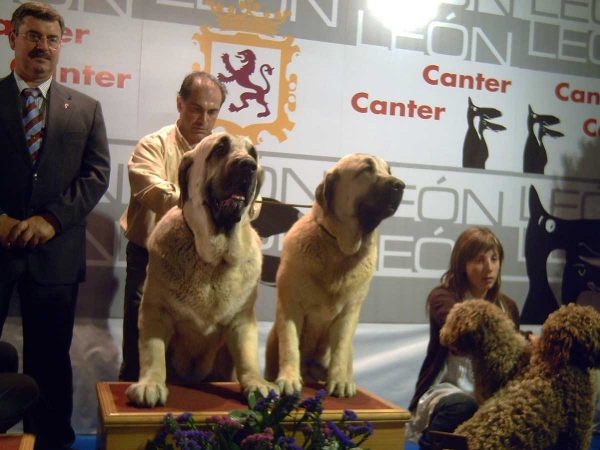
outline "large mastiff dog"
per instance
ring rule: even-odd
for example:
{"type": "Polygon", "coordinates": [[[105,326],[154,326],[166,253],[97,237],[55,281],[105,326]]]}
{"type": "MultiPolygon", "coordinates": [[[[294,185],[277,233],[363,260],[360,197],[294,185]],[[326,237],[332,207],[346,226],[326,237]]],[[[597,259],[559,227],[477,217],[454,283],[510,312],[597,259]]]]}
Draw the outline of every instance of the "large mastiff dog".
{"type": "Polygon", "coordinates": [[[256,150],[246,138],[220,133],[205,138],[196,148],[185,155],[178,170],[181,192],[180,207],[172,208],[157,225],[149,240],[149,263],[139,317],[140,380],[127,389],[127,397],[138,406],[164,405],[167,399],[166,381],[188,384],[204,381],[233,381],[237,377],[245,394],[257,390],[266,395],[271,386],[260,376],[257,353],[257,325],[254,309],[262,260],[260,239],[250,224],[254,211],[254,205],[262,180],[262,170],[258,164],[256,150]]]}
{"type": "Polygon", "coordinates": [[[402,199],[404,183],[391,175],[389,165],[378,157],[361,154],[352,154],[343,158],[330,170],[316,190],[315,199],[311,211],[294,224],[284,239],[280,264],[276,279],[277,294],[276,319],[267,341],[265,379],[275,381],[284,395],[300,389],[303,382],[326,381],[327,393],[341,397],[350,397],[356,393],[353,377],[353,354],[352,341],[358,320],[362,302],[366,296],[376,263],[377,251],[376,228],[382,220],[394,214],[402,199]]]}

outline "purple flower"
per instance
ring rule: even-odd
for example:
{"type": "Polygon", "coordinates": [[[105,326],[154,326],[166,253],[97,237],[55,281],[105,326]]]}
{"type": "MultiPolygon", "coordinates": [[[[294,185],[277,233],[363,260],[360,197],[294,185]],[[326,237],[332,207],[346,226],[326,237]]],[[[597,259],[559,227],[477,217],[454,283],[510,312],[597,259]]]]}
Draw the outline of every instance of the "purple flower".
{"type": "Polygon", "coordinates": [[[291,395],[279,397],[273,390],[265,397],[258,395],[253,408],[245,412],[236,411],[229,416],[213,416],[206,419],[206,426],[210,431],[202,431],[196,428],[192,413],[186,412],[175,418],[172,413],[166,414],[163,420],[164,426],[153,441],[148,441],[146,449],[174,448],[178,450],[217,450],[221,448],[235,448],[239,450],[289,450],[320,449],[335,444],[341,450],[357,449],[357,445],[351,439],[360,439],[359,445],[373,433],[373,425],[369,422],[363,422],[359,427],[348,422],[358,422],[358,416],[351,410],[344,410],[340,423],[322,420],[323,400],[327,395],[325,390],[319,390],[314,397],[301,401],[300,392],[295,392],[291,395]],[[304,438],[303,443],[296,443],[294,436],[286,437],[281,423],[287,416],[293,419],[293,433],[304,438]],[[301,418],[302,407],[305,412],[301,418]]]}
{"type": "Polygon", "coordinates": [[[351,433],[351,436],[356,436],[363,435],[366,437],[373,435],[373,426],[370,422],[366,421],[360,426],[354,426],[350,424],[344,424],[345,429],[351,433]]]}
{"type": "Polygon", "coordinates": [[[328,427],[330,428],[332,433],[340,442],[344,447],[341,448],[356,448],[356,444],[341,430],[329,419],[327,422],[328,427]]]}
{"type": "Polygon", "coordinates": [[[184,431],[180,430],[178,430],[173,433],[173,439],[177,441],[177,442],[184,441],[187,436],[184,431]]]}
{"type": "Polygon", "coordinates": [[[162,431],[158,433],[155,438],[154,441],[157,445],[161,445],[164,446],[166,442],[167,434],[165,431],[162,431]]]}
{"type": "Polygon", "coordinates": [[[199,443],[215,446],[217,442],[213,439],[215,438],[213,433],[209,431],[208,432],[197,430],[191,430],[187,432],[189,438],[199,443]]]}
{"type": "Polygon", "coordinates": [[[192,418],[192,414],[189,412],[185,412],[176,418],[177,423],[182,424],[187,423],[190,418],[192,418]]]}
{"type": "Polygon", "coordinates": [[[266,398],[270,401],[277,402],[279,399],[279,397],[275,390],[271,389],[268,394],[266,398]]]}
{"type": "Polygon", "coordinates": [[[255,406],[254,406],[253,410],[259,412],[264,412],[267,408],[269,403],[267,399],[268,398],[259,398],[256,402],[255,406]]]}
{"type": "Polygon", "coordinates": [[[301,397],[300,391],[295,391],[290,395],[282,397],[276,407],[277,409],[289,412],[296,408],[301,397]]]}
{"type": "Polygon", "coordinates": [[[267,409],[270,404],[277,403],[279,399],[278,394],[274,390],[270,390],[267,396],[259,398],[256,402],[255,406],[252,408],[254,411],[263,412],[267,409]]]}
{"type": "Polygon", "coordinates": [[[307,428],[300,430],[304,433],[305,443],[310,442],[310,449],[318,449],[322,448],[325,444],[330,442],[331,431],[327,425],[321,423],[313,428],[307,426],[307,428]]]}
{"type": "Polygon", "coordinates": [[[229,428],[242,429],[243,425],[233,420],[227,416],[211,416],[206,419],[206,424],[214,424],[218,427],[225,428],[229,428]]]}
{"type": "Polygon", "coordinates": [[[273,430],[270,428],[265,428],[265,430],[261,433],[252,434],[241,441],[241,448],[244,450],[265,450],[274,448],[272,442],[274,438],[273,434],[273,430]]]}
{"type": "Polygon", "coordinates": [[[173,433],[179,429],[179,427],[172,413],[167,413],[169,414],[166,414],[163,420],[163,424],[165,429],[168,433],[173,433]]]}
{"type": "Polygon", "coordinates": [[[351,410],[344,410],[342,417],[342,420],[345,421],[354,421],[358,420],[358,418],[355,412],[351,410]]]}
{"type": "Polygon", "coordinates": [[[305,420],[308,416],[308,415],[313,413],[318,414],[322,413],[323,409],[322,402],[327,395],[326,390],[322,389],[317,391],[314,398],[308,398],[299,403],[299,407],[305,409],[306,411],[304,415],[303,420],[305,420]]]}

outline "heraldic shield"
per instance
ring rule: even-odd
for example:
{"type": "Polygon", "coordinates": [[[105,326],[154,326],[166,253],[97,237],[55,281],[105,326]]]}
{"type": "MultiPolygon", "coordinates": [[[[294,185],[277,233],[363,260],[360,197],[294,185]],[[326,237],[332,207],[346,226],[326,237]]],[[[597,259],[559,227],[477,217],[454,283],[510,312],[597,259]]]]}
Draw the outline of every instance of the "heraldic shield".
{"type": "Polygon", "coordinates": [[[227,86],[228,96],[222,107],[216,126],[221,126],[229,133],[248,136],[253,142],[261,143],[260,134],[265,131],[276,137],[281,143],[287,139],[285,130],[292,131],[294,124],[288,115],[296,109],[296,100],[297,74],[288,74],[288,67],[294,55],[299,53],[299,47],[294,45],[292,36],[279,37],[274,35],[278,26],[289,17],[290,12],[258,15],[247,1],[248,7],[238,14],[232,6],[226,10],[220,5],[212,5],[211,10],[217,17],[219,28],[213,30],[210,26],[202,25],[199,32],[194,34],[193,38],[204,58],[204,64],[195,63],[191,70],[201,70],[211,73],[227,86]]]}

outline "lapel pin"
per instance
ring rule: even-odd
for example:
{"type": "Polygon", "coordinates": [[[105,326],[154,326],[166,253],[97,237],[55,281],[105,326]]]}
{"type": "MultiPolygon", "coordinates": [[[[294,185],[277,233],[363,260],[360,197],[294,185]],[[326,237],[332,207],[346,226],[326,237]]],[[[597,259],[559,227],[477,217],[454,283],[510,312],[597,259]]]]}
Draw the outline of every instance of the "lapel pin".
{"type": "Polygon", "coordinates": [[[64,107],[66,110],[69,106],[69,104],[67,103],[65,103],[64,107]]]}

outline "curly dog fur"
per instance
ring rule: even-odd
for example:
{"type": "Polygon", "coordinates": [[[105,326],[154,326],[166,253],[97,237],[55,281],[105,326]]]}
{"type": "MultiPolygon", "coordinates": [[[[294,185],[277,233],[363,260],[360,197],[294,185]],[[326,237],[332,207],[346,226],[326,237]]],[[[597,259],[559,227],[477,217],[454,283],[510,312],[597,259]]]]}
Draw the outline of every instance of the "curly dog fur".
{"type": "Polygon", "coordinates": [[[452,308],[440,333],[440,342],[454,354],[471,358],[474,376],[475,398],[480,405],[509,382],[523,374],[531,356],[531,347],[526,339],[517,331],[513,322],[497,305],[485,300],[474,300],[458,303],[452,308]]]}
{"type": "Polygon", "coordinates": [[[585,450],[591,444],[596,382],[594,369],[600,368],[600,314],[593,308],[569,304],[550,314],[542,327],[541,335],[533,350],[530,364],[522,379],[509,383],[483,404],[472,418],[458,427],[454,433],[466,436],[470,450],[485,449],[544,449],[550,446],[562,449],[585,450]]]}

